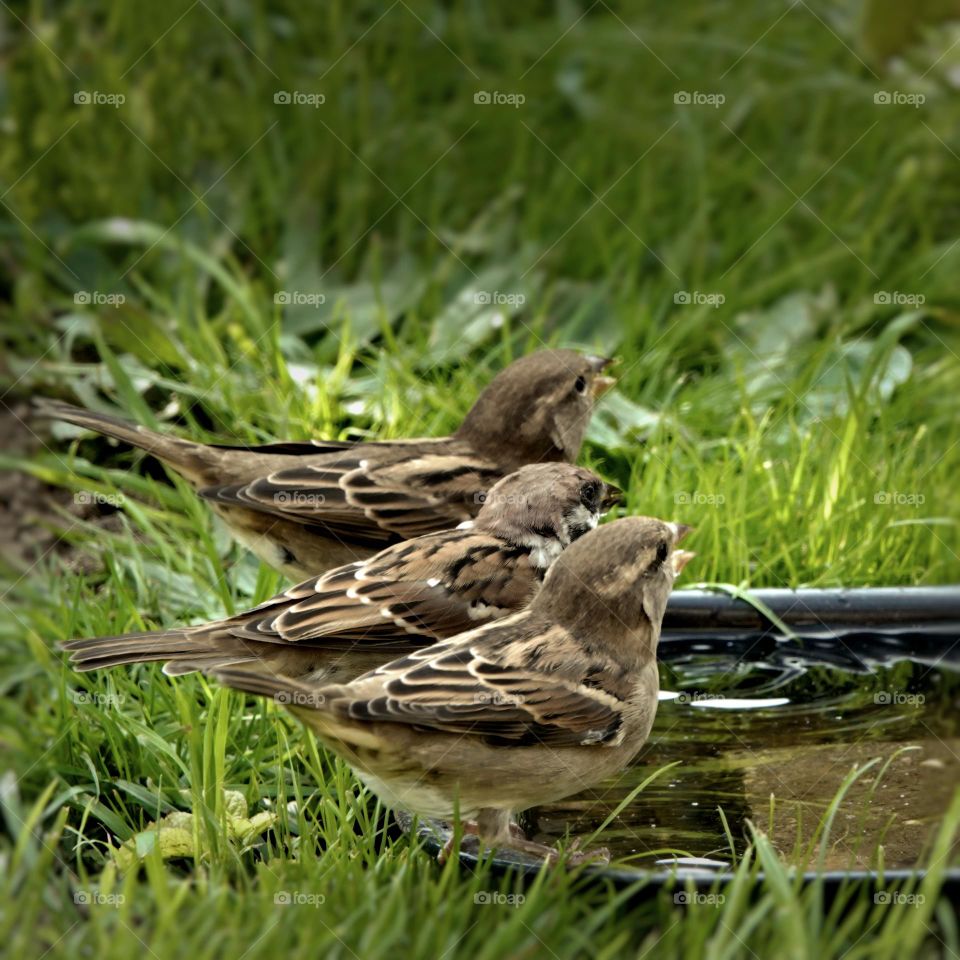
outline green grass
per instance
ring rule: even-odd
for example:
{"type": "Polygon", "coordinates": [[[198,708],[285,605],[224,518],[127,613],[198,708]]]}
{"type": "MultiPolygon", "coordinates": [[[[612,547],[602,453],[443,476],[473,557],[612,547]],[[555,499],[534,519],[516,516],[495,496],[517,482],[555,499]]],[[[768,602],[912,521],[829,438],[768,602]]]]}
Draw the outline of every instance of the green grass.
{"type": "MultiPolygon", "coordinates": [[[[482,384],[515,355],[555,342],[618,354],[622,383],[598,416],[583,458],[628,491],[627,509],[693,522],[698,559],[688,578],[750,586],[957,583],[960,353],[957,338],[959,104],[947,78],[958,57],[952,28],[929,29],[894,70],[872,60],[851,4],[762,2],[733,10],[717,3],[558,6],[250,2],[120,5],[12,3],[2,13],[12,42],[3,61],[0,256],[4,404],[41,392],[115,409],[198,438],[440,434],[455,425],[482,384]],[[923,107],[874,104],[876,91],[923,92],[923,107]],[[325,94],[322,107],[274,104],[278,90],[325,94]],[[524,95],[522,107],[473,103],[478,90],[524,95]],[[677,91],[725,95],[723,106],[675,104],[677,91]],[[122,106],[74,103],[77,91],[124,95],[122,106]],[[121,306],[75,303],[78,292],[125,296],[121,306]],[[275,304],[276,292],[304,293],[322,304],[275,304]],[[683,290],[724,302],[677,304],[683,290]],[[476,293],[507,295],[500,308],[477,302],[476,293]]],[[[35,455],[4,448],[1,462],[60,488],[124,498],[114,525],[41,511],[89,565],[65,567],[62,553],[4,565],[0,738],[4,750],[1,937],[13,956],[275,956],[286,949],[342,957],[673,954],[717,956],[935,956],[960,950],[955,915],[936,893],[957,811],[950,814],[920,906],[878,904],[862,889],[826,910],[814,890],[802,894],[761,833],[722,903],[678,908],[671,893],[632,898],[559,871],[526,888],[431,862],[294,722],[192,677],[172,681],[150,667],[82,679],[64,668],[56,640],[208,618],[269,596],[281,582],[231,545],[190,491],[126,449],[30,423],[45,442],[35,455]],[[123,842],[172,809],[193,810],[193,859],[158,860],[114,880],[124,903],[76,904],[75,892],[96,889],[110,842],[123,842]],[[250,848],[227,840],[223,788],[298,809],[250,848]],[[274,904],[278,890],[325,897],[322,906],[274,904]],[[522,906],[474,903],[477,892],[522,893],[522,906]]]]}

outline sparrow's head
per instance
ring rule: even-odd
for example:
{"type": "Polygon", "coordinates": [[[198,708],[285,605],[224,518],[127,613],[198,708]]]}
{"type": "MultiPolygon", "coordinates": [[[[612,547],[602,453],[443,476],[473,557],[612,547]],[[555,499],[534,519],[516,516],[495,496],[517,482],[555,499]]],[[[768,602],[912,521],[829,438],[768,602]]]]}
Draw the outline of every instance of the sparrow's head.
{"type": "Polygon", "coordinates": [[[570,350],[543,350],[520,358],[501,371],[479,396],[457,432],[457,437],[469,441],[474,448],[496,458],[499,463],[521,464],[544,461],[564,461],[572,463],[576,460],[597,398],[615,382],[602,373],[613,361],[600,357],[580,354],[570,350]]]}
{"type": "Polygon", "coordinates": [[[622,499],[621,491],[585,468],[559,462],[526,465],[500,480],[485,495],[483,504],[474,525],[519,544],[535,547],[531,555],[544,560],[540,566],[547,567],[564,548],[597,526],[601,514],[622,499]]]}
{"type": "Polygon", "coordinates": [[[606,626],[606,630],[596,629],[596,636],[622,637],[626,633],[643,632],[655,649],[667,600],[676,576],[694,554],[675,549],[691,527],[647,517],[627,517],[605,525],[583,536],[564,553],[553,566],[531,608],[566,626],[584,628],[606,626]]]}

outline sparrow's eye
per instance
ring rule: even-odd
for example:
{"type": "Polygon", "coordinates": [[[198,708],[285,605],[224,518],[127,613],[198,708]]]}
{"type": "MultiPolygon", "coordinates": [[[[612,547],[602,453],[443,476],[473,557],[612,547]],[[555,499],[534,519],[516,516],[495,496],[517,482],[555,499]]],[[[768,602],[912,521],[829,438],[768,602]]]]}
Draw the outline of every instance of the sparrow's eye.
{"type": "Polygon", "coordinates": [[[583,375],[580,375],[575,382],[575,388],[578,393],[584,393],[586,389],[587,384],[586,379],[583,375]]]}
{"type": "Polygon", "coordinates": [[[669,549],[668,545],[665,541],[661,541],[658,546],[656,555],[657,565],[662,565],[666,560],[669,553],[669,549]]]}
{"type": "Polygon", "coordinates": [[[580,503],[593,511],[597,509],[599,505],[600,495],[600,485],[594,481],[589,481],[582,486],[580,490],[580,503]]]}

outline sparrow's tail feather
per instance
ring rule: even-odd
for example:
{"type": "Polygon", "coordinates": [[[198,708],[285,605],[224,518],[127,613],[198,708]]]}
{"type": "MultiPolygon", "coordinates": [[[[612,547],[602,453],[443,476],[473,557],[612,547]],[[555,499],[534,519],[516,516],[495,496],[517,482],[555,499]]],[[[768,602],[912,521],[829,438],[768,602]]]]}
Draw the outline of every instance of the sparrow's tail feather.
{"type": "Polygon", "coordinates": [[[205,627],[197,630],[188,629],[165,632],[148,632],[118,636],[71,640],[61,646],[71,654],[71,664],[77,670],[82,672],[144,662],[167,661],[164,672],[173,675],[208,669],[213,666],[260,660],[260,648],[264,644],[257,644],[234,637],[227,633],[205,627]]]}
{"type": "Polygon", "coordinates": [[[34,399],[34,411],[38,416],[65,421],[135,446],[146,451],[172,466],[194,484],[204,485],[212,481],[210,471],[215,464],[216,457],[206,445],[160,434],[133,422],[107,414],[88,410],[62,401],[42,397],[34,399]]]}

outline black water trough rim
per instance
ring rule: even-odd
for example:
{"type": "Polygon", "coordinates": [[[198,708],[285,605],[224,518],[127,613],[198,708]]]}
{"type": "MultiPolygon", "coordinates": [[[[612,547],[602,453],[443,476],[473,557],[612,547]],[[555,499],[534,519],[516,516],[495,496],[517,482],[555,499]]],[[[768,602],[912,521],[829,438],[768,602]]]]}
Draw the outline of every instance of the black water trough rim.
{"type": "MultiPolygon", "coordinates": [[[[720,891],[735,880],[736,874],[728,869],[712,871],[699,868],[648,869],[587,865],[583,867],[582,876],[612,883],[618,890],[635,887],[637,896],[655,896],[662,890],[686,891],[692,887],[698,893],[720,891]]],[[[864,884],[875,892],[886,892],[906,885],[920,883],[928,875],[926,870],[895,869],[882,872],[858,870],[844,871],[805,871],[800,875],[803,888],[819,885],[827,899],[832,899],[850,884],[864,884]]],[[[490,859],[492,874],[497,877],[519,877],[526,881],[533,881],[544,867],[542,862],[502,853],[490,859]]],[[[416,835],[431,856],[438,856],[451,832],[447,824],[419,821],[416,825],[416,835]]],[[[938,895],[948,897],[955,902],[960,898],[960,868],[948,868],[943,873],[943,880],[938,895]]],[[[458,861],[464,870],[472,870],[481,864],[481,855],[461,848],[458,861]]],[[[408,812],[397,810],[394,815],[403,832],[413,833],[415,820],[408,812]]],[[[759,872],[755,878],[758,885],[764,883],[765,873],[759,872]]]]}
{"type": "MultiPolygon", "coordinates": [[[[832,632],[850,642],[849,635],[889,635],[896,638],[960,636],[960,585],[947,586],[822,589],[755,589],[748,593],[801,638],[807,633],[820,639],[832,632]]],[[[749,642],[761,635],[780,634],[779,628],[757,606],[721,590],[688,589],[676,591],[669,597],[662,638],[675,651],[687,640],[718,634],[728,641],[749,642]]],[[[682,868],[651,870],[587,865],[582,873],[622,888],[638,886],[637,895],[655,895],[662,889],[721,890],[735,879],[734,872],[682,868]]],[[[802,874],[803,887],[819,883],[826,898],[832,898],[851,883],[868,884],[873,890],[923,881],[926,869],[899,869],[883,871],[807,871],[802,874]]],[[[495,876],[515,875],[532,881],[543,867],[539,862],[498,854],[492,858],[492,870],[495,876]]],[[[419,822],[415,833],[433,855],[440,854],[442,825],[419,822]]],[[[960,900],[960,867],[944,870],[941,895],[960,900]]],[[[482,858],[462,848],[458,860],[464,869],[476,868],[482,858]]],[[[405,832],[413,831],[415,819],[404,811],[395,811],[396,819],[405,832]]]]}
{"type": "MultiPolygon", "coordinates": [[[[750,596],[767,608],[791,629],[877,629],[881,630],[932,629],[939,631],[951,625],[960,624],[960,585],[943,586],[822,589],[799,589],[761,588],[749,591],[750,596]]],[[[678,589],[669,598],[663,626],[664,639],[675,633],[774,629],[774,624],[755,605],[719,589],[678,589]]]]}

